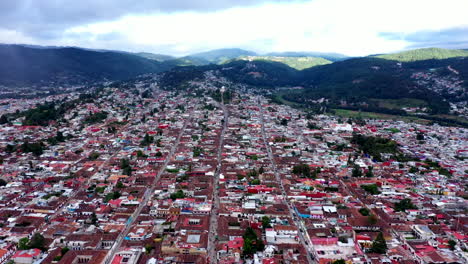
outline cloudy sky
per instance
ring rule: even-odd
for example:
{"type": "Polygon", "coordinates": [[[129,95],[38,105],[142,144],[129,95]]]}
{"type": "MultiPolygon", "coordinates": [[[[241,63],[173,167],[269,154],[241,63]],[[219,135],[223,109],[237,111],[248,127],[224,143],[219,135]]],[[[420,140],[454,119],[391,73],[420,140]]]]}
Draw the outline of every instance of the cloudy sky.
{"type": "Polygon", "coordinates": [[[182,55],[219,48],[242,48],[260,52],[283,51],[307,51],[336,52],[354,56],[383,53],[423,47],[468,48],[468,0],[278,0],[109,0],[0,0],[0,43],[14,43],[61,46],[77,46],[89,48],[135,51],[144,51],[174,55],[182,55]]]}

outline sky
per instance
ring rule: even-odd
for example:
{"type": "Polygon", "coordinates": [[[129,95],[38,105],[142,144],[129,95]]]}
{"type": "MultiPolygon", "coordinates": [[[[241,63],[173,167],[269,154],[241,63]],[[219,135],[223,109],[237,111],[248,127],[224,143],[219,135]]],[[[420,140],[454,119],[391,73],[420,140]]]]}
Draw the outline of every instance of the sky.
{"type": "Polygon", "coordinates": [[[0,0],[0,43],[60,46],[74,46],[97,49],[121,50],[135,52],[148,52],[180,56],[220,48],[242,48],[262,53],[288,51],[336,52],[351,56],[361,56],[427,47],[456,48],[468,48],[468,0],[289,0],[149,0],[0,0]]]}

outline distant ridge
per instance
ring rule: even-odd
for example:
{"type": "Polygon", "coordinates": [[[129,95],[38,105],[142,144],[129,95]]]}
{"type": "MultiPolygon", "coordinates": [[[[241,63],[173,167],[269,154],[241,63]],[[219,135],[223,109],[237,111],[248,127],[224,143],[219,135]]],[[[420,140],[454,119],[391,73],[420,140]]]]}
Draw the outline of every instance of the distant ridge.
{"type": "Polygon", "coordinates": [[[181,58],[184,59],[184,58],[191,59],[195,59],[203,61],[203,60],[209,63],[213,63],[218,64],[226,61],[229,60],[237,58],[241,56],[253,56],[257,55],[255,52],[236,48],[232,48],[228,49],[218,49],[205,52],[197,53],[181,58]]]}
{"type": "Polygon", "coordinates": [[[140,57],[129,53],[109,51],[99,51],[70,47],[39,48],[20,45],[0,45],[0,84],[9,86],[26,85],[48,85],[53,84],[57,85],[80,84],[92,81],[117,80],[132,78],[145,73],[155,73],[168,70],[173,66],[168,64],[140,57]]]}
{"type": "Polygon", "coordinates": [[[319,57],[297,57],[269,56],[242,56],[233,60],[245,60],[266,61],[279,62],[288,65],[288,66],[297,70],[302,70],[308,68],[314,67],[319,65],[323,65],[332,63],[332,61],[319,57]]]}
{"type": "Polygon", "coordinates": [[[400,61],[405,62],[417,61],[433,59],[445,59],[457,57],[468,57],[468,50],[445,49],[439,48],[421,48],[423,49],[418,49],[405,51],[397,53],[373,55],[372,57],[382,58],[383,59],[400,61]]]}
{"type": "Polygon", "coordinates": [[[350,58],[349,57],[345,55],[337,53],[333,53],[313,52],[299,52],[292,51],[288,52],[273,52],[265,54],[268,56],[287,57],[314,57],[323,58],[330,61],[338,61],[346,59],[350,58]]]}

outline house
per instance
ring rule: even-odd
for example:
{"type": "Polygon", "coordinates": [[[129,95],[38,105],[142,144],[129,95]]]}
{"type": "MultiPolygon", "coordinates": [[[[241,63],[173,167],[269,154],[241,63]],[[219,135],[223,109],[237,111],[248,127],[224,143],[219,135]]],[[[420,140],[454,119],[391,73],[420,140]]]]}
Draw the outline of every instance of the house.
{"type": "Polygon", "coordinates": [[[31,264],[40,258],[41,254],[41,250],[37,249],[31,249],[27,250],[20,250],[15,253],[11,258],[14,262],[14,263],[21,264],[31,264]]]}

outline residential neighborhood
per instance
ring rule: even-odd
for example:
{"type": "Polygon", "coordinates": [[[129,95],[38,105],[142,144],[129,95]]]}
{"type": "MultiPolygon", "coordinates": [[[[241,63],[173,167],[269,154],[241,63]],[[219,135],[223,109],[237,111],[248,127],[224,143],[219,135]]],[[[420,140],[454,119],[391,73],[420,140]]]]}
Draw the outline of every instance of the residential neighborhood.
{"type": "Polygon", "coordinates": [[[132,87],[117,83],[104,85],[86,93],[75,92],[45,97],[39,101],[24,99],[1,101],[0,115],[10,117],[0,126],[0,263],[84,263],[129,264],[210,263],[228,264],[335,263],[467,263],[468,224],[466,183],[468,172],[468,130],[464,128],[410,123],[401,121],[338,117],[331,115],[315,114],[283,104],[276,104],[263,95],[235,92],[222,86],[203,87],[209,92],[166,91],[151,83],[136,80],[132,87]]]}

